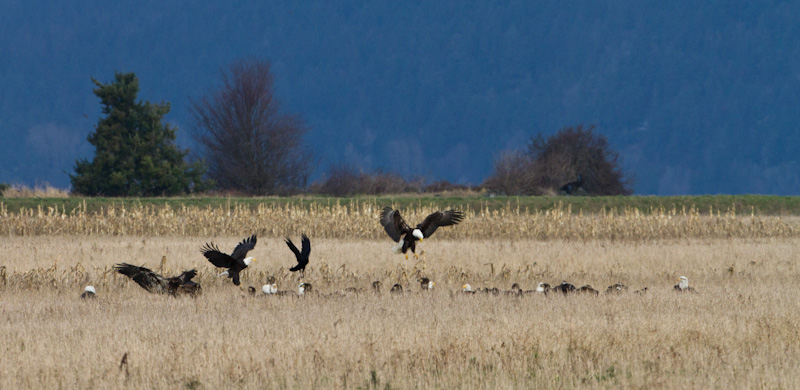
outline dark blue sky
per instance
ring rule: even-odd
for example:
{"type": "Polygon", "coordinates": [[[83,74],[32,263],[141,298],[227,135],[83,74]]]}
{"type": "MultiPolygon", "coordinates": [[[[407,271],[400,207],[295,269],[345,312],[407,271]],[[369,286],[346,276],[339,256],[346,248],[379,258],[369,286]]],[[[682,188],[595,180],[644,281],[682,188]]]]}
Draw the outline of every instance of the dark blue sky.
{"type": "Polygon", "coordinates": [[[347,162],[366,169],[385,168],[407,175],[478,184],[491,173],[493,160],[503,149],[518,148],[537,133],[550,134],[565,126],[594,123],[621,155],[624,168],[636,175],[636,194],[755,193],[800,194],[797,147],[800,142],[800,5],[775,2],[731,6],[724,2],[676,1],[652,6],[633,1],[583,2],[462,2],[365,2],[308,1],[304,3],[247,1],[218,4],[163,2],[103,2],[92,0],[61,7],[45,1],[10,1],[0,7],[0,182],[68,186],[75,159],[93,154],[86,138],[99,118],[100,108],[90,78],[110,83],[115,71],[135,72],[140,79],[141,99],[173,105],[167,121],[177,126],[180,146],[191,147],[189,101],[219,84],[219,71],[234,60],[249,57],[272,61],[278,96],[286,111],[301,115],[312,128],[307,138],[322,175],[329,164],[347,162]]]}

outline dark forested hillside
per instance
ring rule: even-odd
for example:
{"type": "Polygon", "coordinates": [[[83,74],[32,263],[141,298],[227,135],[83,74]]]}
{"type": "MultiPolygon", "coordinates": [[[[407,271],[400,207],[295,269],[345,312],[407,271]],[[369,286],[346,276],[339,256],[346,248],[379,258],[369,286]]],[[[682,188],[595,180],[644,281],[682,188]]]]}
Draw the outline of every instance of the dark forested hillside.
{"type": "Polygon", "coordinates": [[[491,172],[492,162],[501,150],[522,146],[535,133],[553,134],[563,126],[593,123],[623,158],[623,167],[636,175],[636,194],[757,193],[800,194],[800,164],[795,150],[800,144],[798,98],[800,94],[800,4],[769,1],[735,6],[721,1],[697,3],[683,0],[654,5],[630,1],[586,2],[436,2],[368,2],[354,6],[350,2],[310,1],[301,5],[243,1],[233,5],[148,2],[110,3],[93,0],[62,7],[39,1],[3,3],[0,12],[0,182],[46,182],[66,187],[75,160],[92,152],[85,139],[100,116],[90,77],[108,83],[116,71],[135,72],[139,79],[142,99],[173,104],[167,120],[177,127],[180,146],[191,147],[189,100],[219,84],[219,70],[236,59],[249,57],[271,60],[278,94],[287,110],[302,116],[312,128],[306,137],[320,163],[315,175],[323,174],[328,164],[347,163],[368,169],[385,168],[407,175],[478,184],[491,172]]]}

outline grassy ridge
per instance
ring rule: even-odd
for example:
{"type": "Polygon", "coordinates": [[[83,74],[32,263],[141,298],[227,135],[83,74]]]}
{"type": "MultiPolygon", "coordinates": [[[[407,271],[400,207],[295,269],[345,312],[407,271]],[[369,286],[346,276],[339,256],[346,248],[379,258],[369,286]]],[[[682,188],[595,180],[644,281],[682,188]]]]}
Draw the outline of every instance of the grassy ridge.
{"type": "Polygon", "coordinates": [[[739,213],[749,213],[753,211],[759,215],[800,215],[800,196],[746,195],[717,195],[660,197],[652,196],[626,196],[576,197],[544,196],[538,197],[489,197],[477,195],[464,195],[454,196],[444,195],[432,195],[363,196],[348,198],[310,197],[185,197],[163,198],[86,198],[80,197],[58,198],[0,198],[7,211],[15,213],[23,208],[32,209],[39,207],[57,207],[68,211],[85,206],[85,211],[91,213],[112,205],[121,206],[150,205],[159,206],[168,205],[172,207],[188,206],[211,207],[242,205],[253,208],[260,204],[275,205],[308,205],[315,204],[319,206],[345,204],[355,201],[374,201],[380,204],[392,205],[402,208],[424,205],[436,208],[453,207],[496,210],[508,206],[532,210],[548,210],[561,201],[564,208],[571,208],[573,213],[595,213],[605,209],[614,209],[636,208],[647,215],[652,209],[679,209],[695,207],[703,214],[720,211],[724,212],[733,208],[739,213]]]}

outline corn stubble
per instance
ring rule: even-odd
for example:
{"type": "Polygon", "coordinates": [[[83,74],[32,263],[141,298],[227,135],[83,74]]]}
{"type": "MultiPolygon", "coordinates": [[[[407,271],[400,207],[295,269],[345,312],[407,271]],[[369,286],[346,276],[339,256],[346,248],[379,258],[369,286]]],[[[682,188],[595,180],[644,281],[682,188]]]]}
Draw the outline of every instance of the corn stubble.
{"type": "MultiPolygon", "coordinates": [[[[86,215],[76,211],[35,210],[12,215],[1,210],[0,316],[0,388],[535,388],[797,388],[800,374],[799,332],[800,290],[797,286],[798,222],[794,219],[737,215],[732,211],[704,217],[691,210],[642,214],[632,210],[594,215],[573,214],[565,208],[539,213],[508,208],[494,212],[469,209],[466,221],[452,229],[442,229],[421,244],[421,261],[411,261],[390,253],[391,243],[377,224],[378,205],[364,203],[326,208],[272,208],[104,210],[101,214],[86,215]],[[231,245],[256,229],[260,242],[250,254],[259,260],[242,273],[242,285],[260,288],[268,276],[275,276],[280,290],[296,291],[299,279],[288,271],[295,258],[280,239],[287,234],[308,233],[315,244],[305,278],[319,294],[300,298],[251,296],[222,277],[199,253],[200,244],[209,240],[231,245]],[[170,275],[195,267],[204,292],[197,298],[151,295],[110,267],[119,262],[137,264],[170,275]],[[540,281],[556,284],[563,280],[600,289],[619,281],[634,290],[648,286],[648,293],[521,297],[460,294],[461,284],[507,289],[515,282],[530,290],[540,281]],[[679,275],[687,275],[698,294],[677,294],[671,289],[679,275]],[[77,298],[88,283],[97,287],[98,298],[89,302],[77,298]],[[437,282],[433,291],[422,293],[416,280],[424,275],[437,282]],[[408,293],[397,296],[387,292],[392,283],[402,283],[408,293]],[[373,280],[382,281],[382,294],[369,292],[373,280]],[[355,294],[334,294],[356,286],[367,292],[355,294]]],[[[424,206],[403,212],[408,220],[420,220],[432,210],[424,206]]]]}

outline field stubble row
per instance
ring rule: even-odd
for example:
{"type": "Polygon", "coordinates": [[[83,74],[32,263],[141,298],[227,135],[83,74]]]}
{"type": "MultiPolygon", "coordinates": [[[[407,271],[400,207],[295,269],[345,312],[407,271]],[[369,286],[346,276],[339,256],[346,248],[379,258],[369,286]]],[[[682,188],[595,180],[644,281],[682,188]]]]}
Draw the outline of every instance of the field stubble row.
{"type": "MultiPolygon", "coordinates": [[[[314,238],[377,239],[386,237],[377,219],[382,206],[372,201],[353,200],[344,204],[260,204],[254,207],[238,204],[214,207],[183,206],[175,208],[169,206],[137,205],[130,207],[110,205],[96,212],[85,212],[85,206],[71,210],[40,206],[35,209],[22,209],[18,212],[10,212],[0,202],[0,235],[14,236],[64,235],[200,236],[243,235],[257,233],[262,237],[280,237],[303,232],[314,238]]],[[[435,236],[446,239],[517,239],[641,240],[687,238],[741,238],[796,237],[800,234],[800,217],[759,216],[754,213],[739,214],[735,209],[702,212],[695,208],[652,209],[644,213],[634,208],[604,210],[598,213],[585,214],[559,204],[546,211],[522,209],[510,203],[496,210],[463,208],[466,218],[458,227],[438,230],[435,236]]],[[[406,221],[413,225],[438,209],[430,205],[420,204],[400,210],[406,221]]]]}

